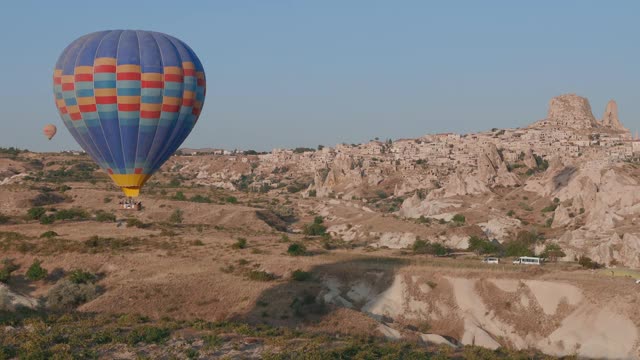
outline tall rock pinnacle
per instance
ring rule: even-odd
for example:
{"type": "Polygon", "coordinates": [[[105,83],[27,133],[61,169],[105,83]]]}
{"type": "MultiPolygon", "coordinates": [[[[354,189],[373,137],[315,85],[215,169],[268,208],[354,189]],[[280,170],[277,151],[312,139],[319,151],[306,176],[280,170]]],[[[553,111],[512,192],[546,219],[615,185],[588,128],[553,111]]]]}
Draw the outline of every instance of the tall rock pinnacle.
{"type": "Polygon", "coordinates": [[[625,130],[624,126],[621,123],[618,117],[618,109],[617,104],[614,100],[610,100],[607,104],[603,117],[602,122],[603,126],[618,130],[625,130]]]}

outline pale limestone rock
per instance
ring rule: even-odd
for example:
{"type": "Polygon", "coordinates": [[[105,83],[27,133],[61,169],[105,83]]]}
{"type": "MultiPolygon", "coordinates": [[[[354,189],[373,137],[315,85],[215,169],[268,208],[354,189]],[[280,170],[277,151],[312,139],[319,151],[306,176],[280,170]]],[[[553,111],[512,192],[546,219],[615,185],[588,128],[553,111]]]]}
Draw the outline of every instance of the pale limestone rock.
{"type": "Polygon", "coordinates": [[[528,150],[524,152],[525,154],[523,161],[526,167],[527,166],[529,168],[536,168],[537,164],[532,149],[528,149],[528,150]]]}
{"type": "Polygon", "coordinates": [[[627,131],[622,124],[619,119],[618,114],[618,108],[617,104],[614,100],[610,100],[607,104],[603,117],[601,121],[602,126],[614,129],[615,130],[620,130],[627,131]]]}
{"type": "Polygon", "coordinates": [[[422,341],[428,344],[443,345],[447,345],[453,348],[456,348],[456,346],[445,338],[443,336],[435,334],[421,334],[420,337],[422,341]]]}
{"type": "Polygon", "coordinates": [[[448,209],[461,207],[462,205],[461,201],[456,201],[421,199],[416,193],[414,195],[404,200],[398,212],[398,215],[409,218],[418,218],[421,216],[429,217],[440,214],[448,209]]]}
{"type": "Polygon", "coordinates": [[[500,241],[506,240],[508,236],[510,231],[517,228],[521,225],[521,221],[517,219],[513,218],[505,217],[493,217],[486,222],[478,224],[485,234],[489,239],[496,239],[500,241]]]}
{"type": "Polygon", "coordinates": [[[12,291],[5,285],[0,283],[0,311],[15,311],[18,307],[23,307],[31,309],[35,309],[38,305],[38,300],[32,297],[24,295],[19,294],[12,291]]]}
{"type": "Polygon", "coordinates": [[[550,123],[558,126],[579,129],[585,129],[594,128],[599,125],[593,115],[589,102],[586,98],[578,96],[574,94],[567,94],[555,97],[550,102],[547,117],[550,123]]]}

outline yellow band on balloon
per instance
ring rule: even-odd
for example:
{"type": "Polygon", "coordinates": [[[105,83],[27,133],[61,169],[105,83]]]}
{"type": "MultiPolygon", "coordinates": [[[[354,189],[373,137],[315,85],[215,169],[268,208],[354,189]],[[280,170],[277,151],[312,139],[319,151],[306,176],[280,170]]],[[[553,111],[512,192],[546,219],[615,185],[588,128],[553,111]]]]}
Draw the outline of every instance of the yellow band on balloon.
{"type": "Polygon", "coordinates": [[[146,174],[110,174],[110,176],[117,186],[119,186],[124,193],[128,197],[138,197],[141,188],[151,176],[146,174]]]}

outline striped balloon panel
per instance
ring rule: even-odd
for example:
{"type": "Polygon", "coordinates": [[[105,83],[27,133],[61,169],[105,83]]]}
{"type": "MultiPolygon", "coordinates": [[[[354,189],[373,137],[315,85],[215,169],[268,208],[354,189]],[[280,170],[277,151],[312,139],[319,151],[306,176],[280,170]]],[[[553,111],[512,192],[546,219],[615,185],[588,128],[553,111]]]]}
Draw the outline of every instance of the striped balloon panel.
{"type": "Polygon", "coordinates": [[[175,152],[192,130],[202,109],[206,90],[205,74],[201,63],[193,51],[180,40],[161,33],[144,31],[115,30],[92,33],[79,38],[66,48],[58,60],[54,73],[54,93],[57,107],[65,125],[82,148],[103,168],[111,174],[152,174],[175,152]]]}

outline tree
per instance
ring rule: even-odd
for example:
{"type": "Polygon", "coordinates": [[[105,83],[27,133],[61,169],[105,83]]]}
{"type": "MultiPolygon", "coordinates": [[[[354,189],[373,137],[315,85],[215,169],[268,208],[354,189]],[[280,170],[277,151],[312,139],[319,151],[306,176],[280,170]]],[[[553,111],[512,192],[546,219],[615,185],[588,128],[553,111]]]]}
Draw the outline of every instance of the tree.
{"type": "Polygon", "coordinates": [[[508,256],[520,257],[521,256],[533,256],[534,254],[529,245],[521,241],[515,240],[505,243],[505,254],[508,256]]]}
{"type": "Polygon", "coordinates": [[[445,256],[451,251],[443,245],[439,243],[430,243],[424,240],[417,238],[412,247],[413,252],[417,254],[427,254],[439,256],[445,256]]]}
{"type": "Polygon", "coordinates": [[[550,261],[557,262],[557,258],[562,258],[566,256],[566,254],[559,245],[554,243],[551,243],[546,245],[544,250],[541,255],[545,258],[549,259],[550,261]]]}
{"type": "Polygon", "coordinates": [[[494,254],[499,253],[500,249],[499,245],[485,238],[481,238],[477,236],[470,236],[468,250],[472,251],[478,255],[490,254],[494,254]]]}

